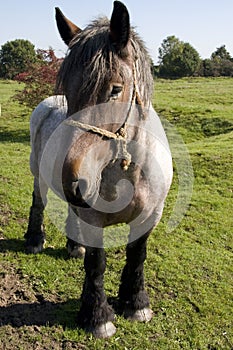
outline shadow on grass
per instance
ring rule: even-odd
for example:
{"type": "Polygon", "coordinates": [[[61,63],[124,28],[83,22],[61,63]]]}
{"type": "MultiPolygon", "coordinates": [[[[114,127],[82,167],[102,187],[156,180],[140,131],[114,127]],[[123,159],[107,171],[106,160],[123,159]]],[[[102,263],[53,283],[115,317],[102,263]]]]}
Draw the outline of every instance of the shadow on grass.
{"type": "Polygon", "coordinates": [[[77,326],[76,321],[77,313],[80,307],[80,300],[71,299],[65,302],[52,302],[44,300],[41,300],[41,296],[38,297],[38,302],[28,303],[18,303],[0,307],[0,326],[10,325],[14,327],[31,326],[49,326],[60,325],[65,328],[75,329],[77,326]]]}
{"type": "MultiPolygon", "coordinates": [[[[25,248],[25,241],[21,239],[0,239],[0,253],[13,252],[18,253],[16,252],[26,253],[25,248]]],[[[65,260],[69,258],[69,256],[66,248],[53,248],[47,247],[40,253],[39,254],[43,255],[43,254],[54,258],[55,259],[65,259],[65,260]]]]}
{"type": "Polygon", "coordinates": [[[29,130],[22,129],[12,130],[10,132],[8,128],[1,127],[0,136],[0,142],[23,143],[29,144],[30,140],[30,137],[29,130]]]}
{"type": "MultiPolygon", "coordinates": [[[[74,329],[78,328],[77,321],[77,315],[81,305],[81,299],[71,299],[65,302],[54,302],[48,301],[43,299],[44,296],[38,295],[38,302],[28,303],[23,302],[21,303],[17,303],[5,306],[0,306],[0,327],[9,325],[17,328],[25,326],[61,326],[64,328],[74,329]]],[[[117,298],[111,298],[107,301],[112,305],[116,313],[121,314],[121,312],[118,308],[118,303],[117,298]]]]}
{"type": "MultiPolygon", "coordinates": [[[[78,311],[81,305],[81,299],[69,299],[65,302],[60,300],[60,298],[51,294],[47,301],[42,294],[36,291],[31,291],[30,287],[26,293],[27,289],[22,283],[23,289],[16,278],[15,283],[13,282],[12,287],[7,284],[7,288],[2,285],[2,293],[3,299],[0,298],[0,327],[9,325],[17,328],[25,326],[62,326],[63,328],[74,329],[78,328],[76,320],[78,311]],[[50,301],[53,297],[54,301],[50,301]],[[4,301],[5,298],[8,301],[4,301]]],[[[0,239],[0,253],[13,252],[25,252],[24,245],[24,240],[14,239],[0,239]]],[[[68,258],[68,254],[65,248],[63,249],[58,249],[46,248],[41,254],[41,255],[45,254],[53,257],[56,259],[61,259],[68,258]]],[[[119,305],[119,301],[117,297],[111,297],[107,300],[117,314],[121,315],[122,311],[119,305]]],[[[5,273],[3,269],[2,273],[4,278],[5,273]]]]}
{"type": "Polygon", "coordinates": [[[205,136],[214,136],[228,133],[232,131],[233,129],[233,124],[230,122],[226,120],[223,120],[219,118],[203,118],[201,121],[201,126],[205,136]]]}

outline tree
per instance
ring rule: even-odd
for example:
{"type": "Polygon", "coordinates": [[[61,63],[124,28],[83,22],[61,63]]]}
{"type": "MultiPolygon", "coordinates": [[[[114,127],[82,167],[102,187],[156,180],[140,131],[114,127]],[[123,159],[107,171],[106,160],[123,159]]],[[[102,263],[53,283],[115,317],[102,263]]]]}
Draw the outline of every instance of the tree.
{"type": "Polygon", "coordinates": [[[159,72],[160,76],[167,78],[175,78],[188,76],[192,76],[197,71],[199,67],[201,62],[200,57],[197,51],[188,43],[184,43],[174,36],[168,36],[163,42],[159,50],[159,55],[160,65],[159,72]]]}
{"type": "Polygon", "coordinates": [[[220,76],[219,71],[219,65],[211,59],[204,59],[202,62],[202,68],[200,74],[201,76],[208,77],[216,77],[220,76]]]}
{"type": "Polygon", "coordinates": [[[8,41],[6,44],[2,45],[0,52],[0,77],[7,79],[12,79],[18,74],[26,71],[28,66],[36,61],[36,53],[33,45],[30,41],[22,39],[17,39],[13,41],[8,41]]]}
{"type": "Polygon", "coordinates": [[[37,61],[29,66],[26,72],[20,73],[14,79],[25,84],[25,88],[14,96],[16,100],[25,105],[31,108],[34,108],[41,101],[45,98],[54,94],[55,87],[57,74],[59,68],[62,61],[62,59],[58,59],[55,55],[53,50],[51,48],[48,50],[37,50],[37,61]]]}
{"type": "Polygon", "coordinates": [[[225,45],[223,45],[218,48],[217,48],[215,52],[212,53],[211,58],[212,63],[215,68],[215,71],[217,71],[217,76],[233,76],[233,59],[230,54],[226,49],[225,45]]]}
{"type": "Polygon", "coordinates": [[[220,46],[222,47],[217,48],[215,52],[212,53],[211,58],[211,59],[215,59],[226,60],[233,61],[233,59],[230,54],[226,49],[225,45],[220,46]]]}
{"type": "Polygon", "coordinates": [[[165,39],[164,39],[160,48],[159,49],[159,75],[163,76],[164,77],[174,77],[179,76],[178,67],[177,61],[180,56],[182,53],[182,48],[181,43],[178,38],[174,36],[170,36],[165,39]]]}
{"type": "Polygon", "coordinates": [[[224,59],[222,59],[220,63],[220,75],[222,76],[226,76],[233,77],[233,61],[224,59]]]}
{"type": "Polygon", "coordinates": [[[222,47],[217,48],[215,52],[212,53],[211,58],[212,59],[207,59],[203,60],[202,69],[201,75],[206,76],[211,76],[215,77],[224,76],[228,76],[232,77],[233,75],[233,59],[230,54],[226,49],[225,45],[220,46],[222,47]]]}

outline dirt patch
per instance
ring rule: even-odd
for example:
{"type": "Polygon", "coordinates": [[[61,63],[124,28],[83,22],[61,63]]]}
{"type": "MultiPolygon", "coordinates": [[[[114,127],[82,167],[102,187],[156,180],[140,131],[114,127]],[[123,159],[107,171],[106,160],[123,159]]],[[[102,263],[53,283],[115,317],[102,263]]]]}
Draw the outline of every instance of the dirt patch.
{"type": "Polygon", "coordinates": [[[58,350],[81,349],[87,349],[85,345],[68,341],[63,339],[63,329],[67,326],[66,321],[63,316],[67,309],[73,308],[77,308],[77,301],[63,301],[56,295],[46,298],[41,294],[35,291],[26,277],[22,275],[21,271],[16,269],[12,265],[1,264],[0,269],[0,350],[24,349],[33,350],[47,350],[51,349],[58,350]],[[56,332],[56,339],[53,337],[56,332]],[[47,330],[43,329],[46,325],[47,330]]]}
{"type": "MultiPolygon", "coordinates": [[[[0,308],[5,306],[10,305],[17,303],[24,304],[22,303],[30,301],[32,302],[36,302],[36,298],[34,294],[30,289],[30,286],[26,285],[21,281],[23,277],[20,271],[14,270],[12,266],[8,266],[4,265],[6,266],[1,266],[0,275],[1,290],[0,299],[0,308]]],[[[0,318],[0,323],[2,320],[0,318]]]]}
{"type": "MultiPolygon", "coordinates": [[[[54,338],[53,333],[54,332],[58,333],[58,328],[51,328],[50,332],[45,332],[44,330],[40,330],[40,328],[35,329],[35,327],[24,327],[17,329],[8,326],[0,328],[0,349],[3,350],[74,350],[89,350],[90,348],[81,343],[64,340],[59,340],[54,338]]],[[[60,330],[60,336],[62,339],[62,330],[60,330]]]]}
{"type": "Polygon", "coordinates": [[[0,273],[0,326],[9,325],[16,327],[37,325],[44,325],[48,323],[48,321],[55,322],[55,317],[53,314],[53,310],[58,300],[51,301],[47,300],[40,294],[35,292],[31,286],[29,281],[22,274],[19,270],[15,269],[11,266],[3,265],[5,266],[1,266],[0,273]]]}
{"type": "Polygon", "coordinates": [[[10,209],[8,204],[4,203],[0,204],[0,234],[1,232],[1,227],[8,225],[9,221],[10,218],[12,213],[10,209]]]}

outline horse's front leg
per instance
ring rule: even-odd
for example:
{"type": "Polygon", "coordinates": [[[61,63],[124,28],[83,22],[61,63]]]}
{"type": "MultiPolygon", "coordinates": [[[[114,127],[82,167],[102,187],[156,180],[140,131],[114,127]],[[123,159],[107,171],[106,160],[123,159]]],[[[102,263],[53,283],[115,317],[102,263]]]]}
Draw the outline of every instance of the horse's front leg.
{"type": "Polygon", "coordinates": [[[43,219],[44,215],[43,214],[46,203],[46,197],[48,189],[46,185],[41,182],[39,186],[39,179],[35,177],[34,180],[34,190],[32,196],[33,197],[32,204],[30,211],[29,221],[27,231],[24,237],[26,240],[25,244],[27,253],[37,253],[42,251],[45,240],[45,233],[43,225],[43,219]]]}
{"type": "Polygon", "coordinates": [[[105,249],[99,248],[86,247],[86,252],[84,262],[86,275],[82,295],[82,302],[78,317],[78,325],[87,331],[93,333],[94,336],[98,338],[104,338],[112,336],[116,331],[116,329],[112,322],[114,319],[114,314],[112,309],[108,303],[104,290],[104,275],[106,264],[106,258],[104,250],[105,249]]]}
{"type": "Polygon", "coordinates": [[[147,239],[151,231],[149,231],[137,240],[130,242],[133,235],[131,231],[130,239],[126,249],[126,264],[123,270],[119,292],[120,304],[124,315],[127,319],[143,322],[147,322],[151,320],[153,313],[149,306],[149,298],[147,293],[144,287],[144,262],[146,258],[146,249],[147,239]]]}
{"type": "Polygon", "coordinates": [[[82,238],[81,235],[81,228],[79,222],[79,218],[77,208],[73,207],[69,204],[68,209],[68,216],[66,222],[66,228],[67,242],[66,246],[70,257],[79,258],[83,258],[85,255],[85,250],[84,246],[80,243],[82,238]]]}

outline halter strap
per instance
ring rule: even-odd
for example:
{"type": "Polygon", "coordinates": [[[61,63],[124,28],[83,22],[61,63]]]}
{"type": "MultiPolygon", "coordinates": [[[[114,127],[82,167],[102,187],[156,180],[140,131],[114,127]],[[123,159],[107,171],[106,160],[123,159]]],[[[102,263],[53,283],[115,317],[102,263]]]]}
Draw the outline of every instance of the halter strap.
{"type": "Polygon", "coordinates": [[[68,125],[75,126],[73,127],[78,127],[86,131],[89,131],[99,135],[102,136],[106,137],[110,139],[115,139],[122,140],[126,137],[121,134],[121,130],[122,128],[116,133],[114,133],[105,129],[100,128],[92,125],[77,121],[73,120],[67,120],[66,123],[68,125]]]}
{"type": "Polygon", "coordinates": [[[81,122],[73,120],[68,120],[64,123],[71,126],[78,127],[83,130],[91,132],[110,139],[114,139],[119,141],[119,145],[118,150],[113,162],[120,158],[121,156],[122,160],[121,165],[122,169],[126,171],[131,163],[131,154],[127,150],[127,122],[130,116],[133,105],[137,104],[139,108],[139,114],[141,119],[145,119],[145,115],[143,109],[143,103],[140,97],[136,76],[136,68],[134,64],[132,71],[133,71],[133,91],[130,106],[125,120],[122,126],[118,129],[116,133],[88,124],[81,122]]]}

